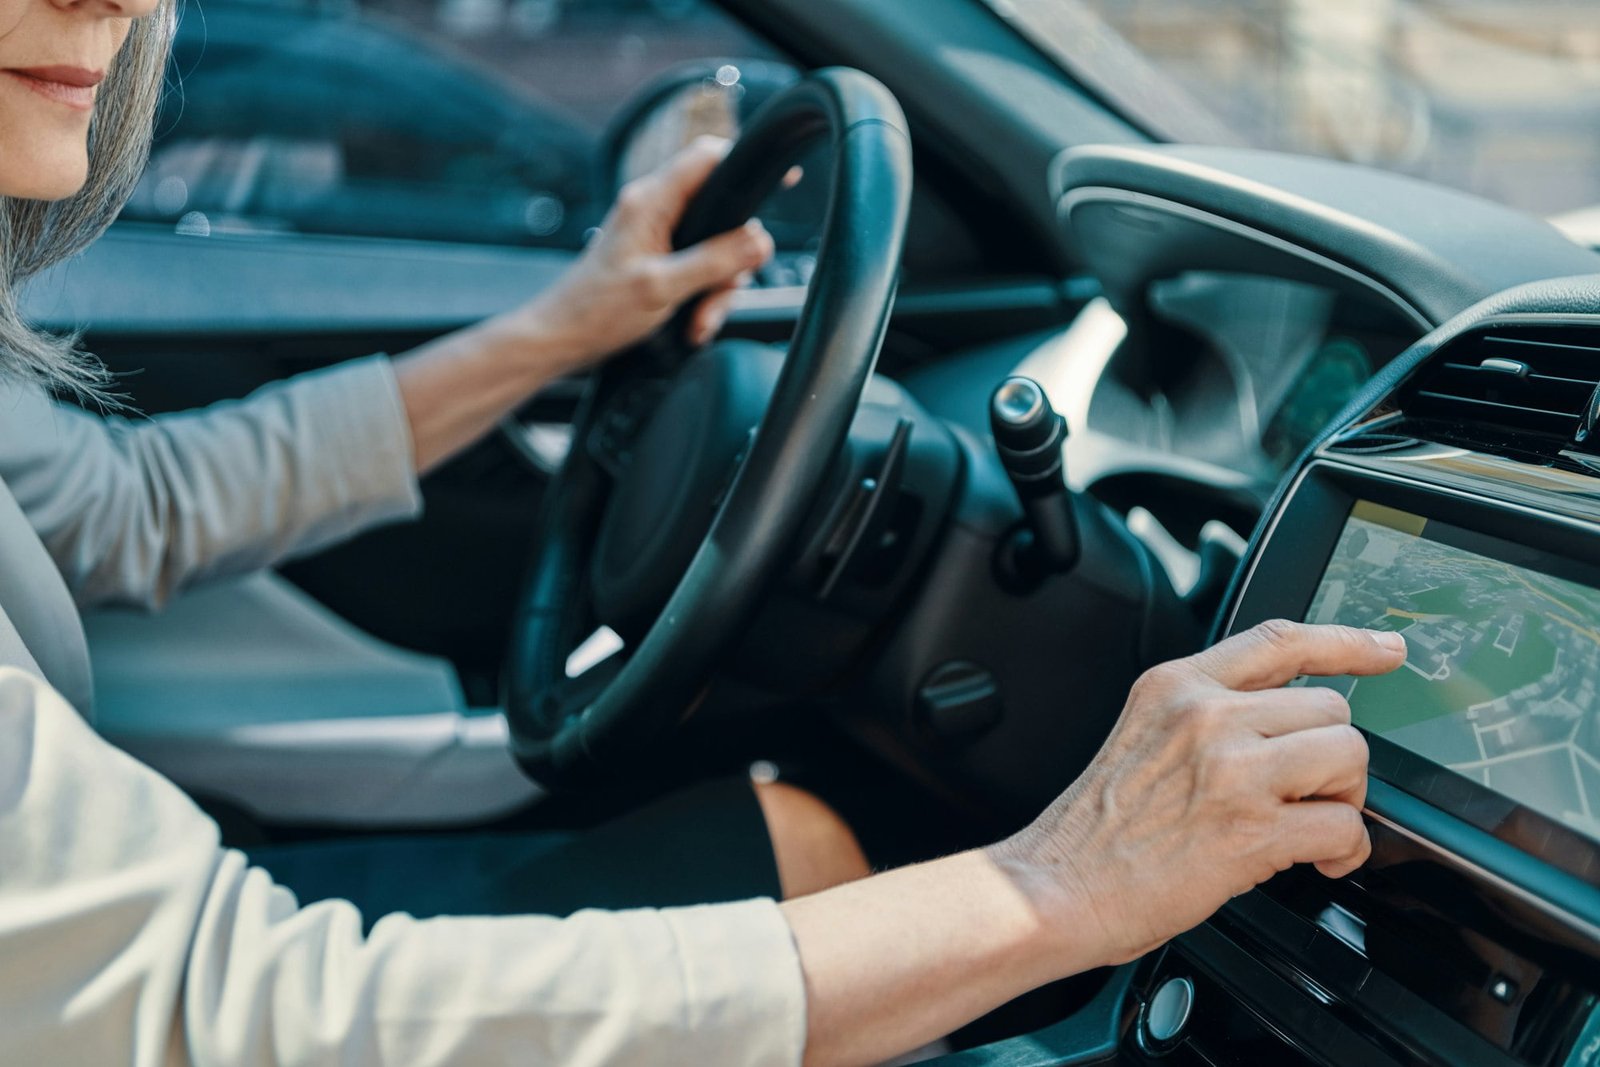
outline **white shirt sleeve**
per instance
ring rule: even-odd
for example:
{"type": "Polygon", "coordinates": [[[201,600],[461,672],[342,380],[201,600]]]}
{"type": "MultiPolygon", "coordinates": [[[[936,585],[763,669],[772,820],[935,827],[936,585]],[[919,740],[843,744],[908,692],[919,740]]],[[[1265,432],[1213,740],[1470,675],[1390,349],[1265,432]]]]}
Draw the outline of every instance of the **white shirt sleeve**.
{"type": "Polygon", "coordinates": [[[7,385],[0,392],[0,474],[47,547],[80,605],[115,602],[156,608],[184,585],[209,577],[246,572],[326,546],[372,524],[413,516],[421,509],[409,425],[388,359],[372,356],[269,385],[245,399],[147,419],[103,418],[52,401],[35,387],[7,385]]]}
{"type": "Polygon", "coordinates": [[[650,1064],[797,1065],[805,1042],[804,988],[796,949],[782,914],[771,900],[661,911],[583,912],[569,918],[383,918],[364,939],[357,910],[345,901],[298,907],[291,893],[218,843],[217,828],[174,786],[95,736],[57,694],[30,673],[0,667],[0,1064],[130,1064],[134,1067],[415,1067],[650,1064]]]}

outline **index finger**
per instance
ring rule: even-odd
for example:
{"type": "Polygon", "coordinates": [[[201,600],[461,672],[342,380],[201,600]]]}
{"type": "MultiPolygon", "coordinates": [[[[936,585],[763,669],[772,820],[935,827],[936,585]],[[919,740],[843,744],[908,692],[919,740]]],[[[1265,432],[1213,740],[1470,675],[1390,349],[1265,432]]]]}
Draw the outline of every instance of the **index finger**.
{"type": "Polygon", "coordinates": [[[657,183],[666,199],[669,222],[675,227],[691,199],[730,150],[732,142],[724,138],[709,136],[699,136],[648,179],[657,183]]]}
{"type": "Polygon", "coordinates": [[[1300,676],[1376,675],[1386,673],[1400,666],[1405,661],[1406,643],[1400,633],[1362,629],[1339,625],[1313,625],[1273,619],[1227,639],[1191,658],[1195,667],[1227,687],[1240,690],[1257,690],[1279,687],[1300,676]]]}

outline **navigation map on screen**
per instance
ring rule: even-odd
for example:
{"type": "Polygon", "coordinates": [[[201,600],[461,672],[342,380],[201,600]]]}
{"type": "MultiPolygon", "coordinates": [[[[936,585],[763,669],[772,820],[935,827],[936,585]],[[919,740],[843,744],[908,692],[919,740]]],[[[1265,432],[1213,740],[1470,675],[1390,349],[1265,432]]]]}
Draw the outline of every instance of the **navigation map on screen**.
{"type": "Polygon", "coordinates": [[[1306,620],[1403,631],[1408,641],[1408,663],[1391,675],[1365,679],[1341,678],[1330,682],[1349,697],[1355,724],[1600,840],[1600,590],[1430,539],[1426,518],[1362,501],[1355,505],[1308,611],[1306,620]]]}

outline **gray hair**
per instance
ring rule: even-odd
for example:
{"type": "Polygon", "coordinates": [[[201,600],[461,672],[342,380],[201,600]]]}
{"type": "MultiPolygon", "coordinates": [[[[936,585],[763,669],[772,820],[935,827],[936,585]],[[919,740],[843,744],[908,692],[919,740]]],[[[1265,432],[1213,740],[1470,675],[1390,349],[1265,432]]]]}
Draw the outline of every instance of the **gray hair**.
{"type": "Polygon", "coordinates": [[[0,197],[0,375],[35,383],[55,392],[107,406],[119,406],[110,394],[111,376],[97,358],[80,350],[77,335],[61,337],[35,330],[23,319],[17,301],[19,284],[44,269],[82,251],[109,226],[138,181],[148,156],[156,110],[163,90],[165,67],[175,25],[175,0],[161,0],[155,12],[133,21],[130,33],[98,93],[89,133],[89,162],[86,182],[76,194],[56,202],[0,197]]]}

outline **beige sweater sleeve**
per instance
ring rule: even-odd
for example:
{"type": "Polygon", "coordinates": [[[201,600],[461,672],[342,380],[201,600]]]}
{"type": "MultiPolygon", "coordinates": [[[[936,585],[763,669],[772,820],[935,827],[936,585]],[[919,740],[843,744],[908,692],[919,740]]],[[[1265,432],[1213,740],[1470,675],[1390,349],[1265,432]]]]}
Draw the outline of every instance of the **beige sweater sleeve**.
{"type": "Polygon", "coordinates": [[[773,1067],[801,1062],[806,1008],[798,958],[785,920],[772,900],[662,911],[584,912],[565,920],[538,917],[414,919],[391,915],[363,938],[359,914],[346,902],[324,902],[304,908],[238,853],[222,850],[215,825],[164,779],[101,741],[56,694],[30,673],[0,667],[0,1063],[158,1067],[496,1067],[692,1064],[773,1067]]]}
{"type": "Polygon", "coordinates": [[[380,522],[414,516],[421,508],[406,416],[388,359],[370,356],[263,388],[242,401],[147,419],[102,418],[53,402],[35,388],[8,386],[0,394],[0,473],[62,572],[80,605],[119,603],[156,608],[180,588],[205,578],[249,571],[320,548],[380,522]]]}

